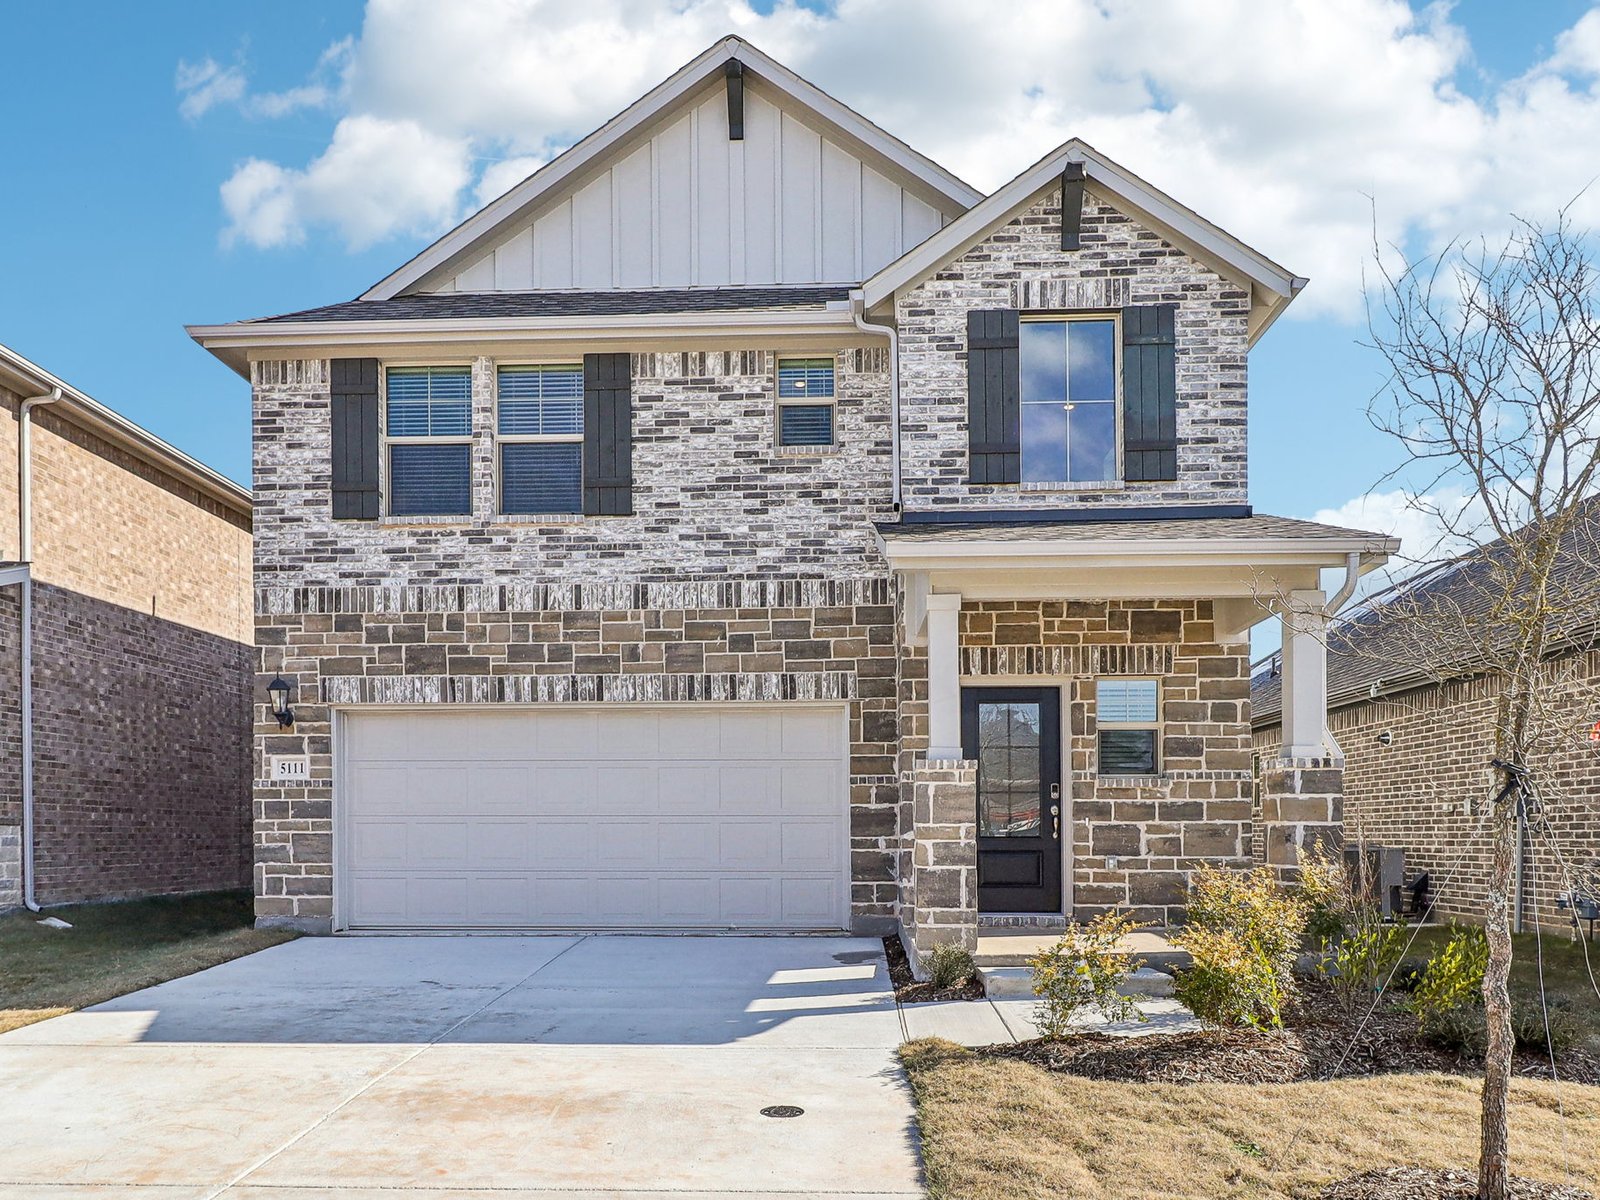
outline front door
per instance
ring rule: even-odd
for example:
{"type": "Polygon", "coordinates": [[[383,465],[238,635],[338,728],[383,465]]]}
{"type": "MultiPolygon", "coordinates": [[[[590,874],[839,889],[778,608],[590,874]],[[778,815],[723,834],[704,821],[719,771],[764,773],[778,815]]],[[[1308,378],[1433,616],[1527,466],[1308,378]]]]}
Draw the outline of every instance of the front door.
{"type": "Polygon", "coordinates": [[[979,912],[1061,912],[1061,862],[1060,841],[1061,775],[1059,688],[967,688],[962,690],[962,737],[964,758],[977,761],[978,901],[979,912]]]}

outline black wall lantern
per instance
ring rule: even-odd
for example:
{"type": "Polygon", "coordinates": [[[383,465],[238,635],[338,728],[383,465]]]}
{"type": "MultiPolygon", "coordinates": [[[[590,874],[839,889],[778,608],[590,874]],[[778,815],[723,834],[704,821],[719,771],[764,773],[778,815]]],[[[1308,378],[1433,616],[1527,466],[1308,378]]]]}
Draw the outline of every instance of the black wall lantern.
{"type": "Polygon", "coordinates": [[[290,684],[277,674],[267,687],[273,713],[282,729],[292,728],[296,717],[289,703],[290,684]]]}

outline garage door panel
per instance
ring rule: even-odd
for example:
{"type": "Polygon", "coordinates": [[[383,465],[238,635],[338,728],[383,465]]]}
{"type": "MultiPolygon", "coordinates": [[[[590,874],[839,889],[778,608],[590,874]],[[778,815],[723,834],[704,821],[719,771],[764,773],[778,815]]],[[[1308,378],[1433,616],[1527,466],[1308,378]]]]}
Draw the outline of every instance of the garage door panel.
{"type": "Polygon", "coordinates": [[[339,863],[342,922],[357,927],[838,928],[845,923],[847,845],[846,725],[842,708],[686,705],[679,708],[516,710],[346,714],[340,725],[341,770],[338,800],[346,835],[339,863]]]}

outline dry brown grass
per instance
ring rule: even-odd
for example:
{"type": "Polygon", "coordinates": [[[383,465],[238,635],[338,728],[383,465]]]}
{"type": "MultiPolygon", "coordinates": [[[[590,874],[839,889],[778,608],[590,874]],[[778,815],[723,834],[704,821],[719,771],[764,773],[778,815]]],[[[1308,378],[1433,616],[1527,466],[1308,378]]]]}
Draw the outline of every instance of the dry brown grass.
{"type": "Polygon", "coordinates": [[[68,931],[40,927],[37,916],[23,911],[0,919],[0,1033],[195,972],[293,938],[286,930],[253,930],[249,894],[228,892],[49,909],[74,927],[68,931]]]}
{"type": "MultiPolygon", "coordinates": [[[[1212,1200],[1219,1197],[1314,1197],[1327,1182],[1376,1166],[1468,1167],[1475,1161],[1478,1085],[1472,1078],[1434,1074],[1399,1075],[1284,1085],[1173,1085],[1101,1082],[1052,1073],[1022,1061],[984,1057],[935,1038],[907,1044],[901,1051],[916,1099],[931,1190],[934,1200],[1096,1200],[1212,1200]]],[[[1514,1085],[1511,1123],[1516,1173],[1600,1190],[1600,1088],[1520,1080],[1514,1085]]]]}

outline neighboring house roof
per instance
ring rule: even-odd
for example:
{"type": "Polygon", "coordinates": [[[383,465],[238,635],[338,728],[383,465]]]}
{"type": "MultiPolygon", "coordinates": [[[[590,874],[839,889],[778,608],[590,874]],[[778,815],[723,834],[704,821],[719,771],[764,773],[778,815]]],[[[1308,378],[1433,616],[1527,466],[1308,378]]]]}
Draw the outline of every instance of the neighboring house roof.
{"type": "Polygon", "coordinates": [[[375,301],[356,300],[259,319],[244,324],[266,324],[286,322],[422,320],[426,319],[560,317],[772,310],[824,309],[830,304],[847,304],[850,290],[849,286],[809,286],[805,287],[729,287],[713,288],[420,294],[375,301]]]}
{"type": "MultiPolygon", "coordinates": [[[[1443,676],[1469,678],[1482,660],[1480,647],[1493,637],[1498,623],[1489,611],[1489,601],[1498,589],[1491,578],[1510,552],[1503,541],[1494,541],[1483,548],[1427,569],[1369,598],[1330,628],[1328,636],[1328,705],[1333,709],[1436,682],[1443,676]],[[1430,627],[1417,621],[1430,612],[1444,615],[1430,627]],[[1437,653],[1428,653],[1423,641],[1434,639],[1437,653]]],[[[1552,602],[1564,609],[1562,627],[1556,634],[1558,647],[1591,645],[1600,629],[1600,497],[1585,501],[1579,517],[1559,547],[1551,594],[1552,602]]],[[[1277,724],[1281,719],[1281,659],[1275,654],[1262,661],[1252,680],[1252,722],[1259,727],[1277,724]]]]}
{"type": "Polygon", "coordinates": [[[152,466],[186,482],[207,496],[249,520],[252,510],[251,492],[111,409],[4,345],[0,345],[0,385],[25,397],[60,391],[61,399],[48,407],[51,412],[90,431],[152,466]]]}
{"type": "Polygon", "coordinates": [[[596,162],[661,120],[667,112],[722,75],[730,63],[737,63],[807,110],[846,141],[891,164],[921,184],[953,210],[962,211],[981,200],[983,194],[742,39],[730,36],[717,42],[630,106],[381,280],[360,297],[364,300],[386,300],[417,289],[452,266],[463,264],[501,231],[527,218],[549,194],[580,181],[596,162]]]}
{"type": "Polygon", "coordinates": [[[933,274],[940,266],[965,252],[1058,185],[1068,163],[1082,163],[1089,190],[1106,196],[1179,249],[1251,291],[1249,338],[1252,345],[1309,281],[1299,277],[1109,159],[1077,137],[1067,141],[945,227],[864,282],[862,290],[866,308],[875,309],[899,291],[933,274]]]}

